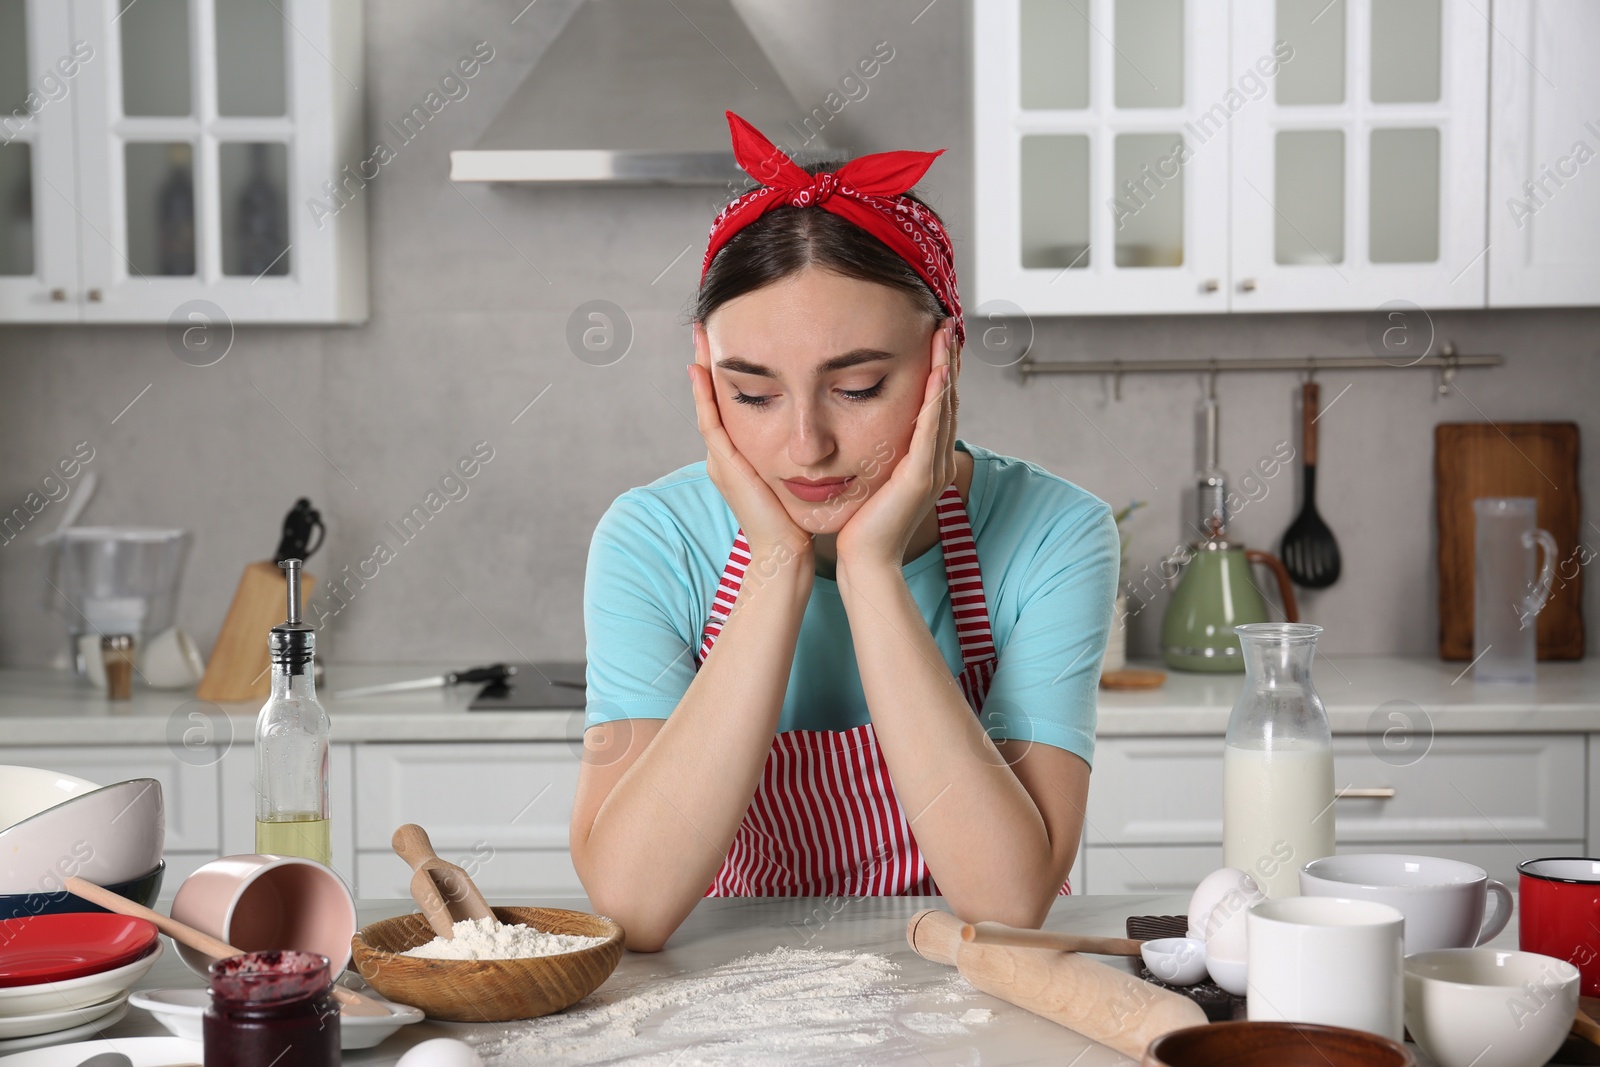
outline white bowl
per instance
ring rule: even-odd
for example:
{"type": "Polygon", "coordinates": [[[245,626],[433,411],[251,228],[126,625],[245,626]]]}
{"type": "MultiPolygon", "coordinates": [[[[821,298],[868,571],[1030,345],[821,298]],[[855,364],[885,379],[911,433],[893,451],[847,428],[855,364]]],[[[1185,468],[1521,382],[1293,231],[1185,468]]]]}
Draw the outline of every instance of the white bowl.
{"type": "Polygon", "coordinates": [[[102,1002],[82,1007],[41,1012],[29,1015],[0,1017],[0,1040],[54,1033],[73,1028],[108,1015],[120,1007],[127,998],[127,992],[123,991],[102,1002]]]}
{"type": "Polygon", "coordinates": [[[98,1004],[129,990],[151,969],[164,953],[165,943],[159,939],[154,948],[144,956],[124,966],[99,973],[61,981],[0,988],[0,1017],[9,1018],[55,1011],[61,1011],[98,1004]]]}
{"type": "Polygon", "coordinates": [[[1570,962],[1530,952],[1506,951],[1484,947],[1432,950],[1405,958],[1405,1024],[1415,1042],[1442,1067],[1512,1067],[1546,1063],[1565,1041],[1578,1006],[1580,973],[1570,962]]]}
{"type": "MultiPolygon", "coordinates": [[[[202,988],[175,988],[169,989],[143,990],[131,996],[130,1003],[147,1011],[176,1037],[201,1042],[203,1035],[203,1016],[209,1001],[209,992],[202,988]]],[[[369,991],[363,995],[390,1010],[389,1016],[373,1017],[340,1013],[341,1050],[348,1051],[374,1047],[405,1025],[421,1021],[425,1015],[418,1008],[392,1003],[369,991]]]]}
{"type": "Polygon", "coordinates": [[[1247,959],[1232,959],[1216,955],[1208,951],[1205,957],[1206,968],[1214,982],[1224,990],[1238,996],[1245,996],[1247,989],[1247,959]]]}
{"type": "Polygon", "coordinates": [[[160,782],[151,778],[138,778],[85,792],[32,815],[0,831],[0,894],[61,891],[66,876],[74,874],[101,885],[129,881],[151,870],[162,858],[164,847],[164,804],[160,782]]]}
{"type": "Polygon", "coordinates": [[[1141,957],[1152,975],[1164,983],[1180,986],[1189,986],[1203,981],[1208,973],[1204,941],[1196,938],[1177,937],[1150,940],[1141,944],[1141,957]]]}
{"type": "Polygon", "coordinates": [[[0,765],[0,830],[74,797],[101,788],[96,784],[75,776],[45,769],[7,765],[0,765]]]}

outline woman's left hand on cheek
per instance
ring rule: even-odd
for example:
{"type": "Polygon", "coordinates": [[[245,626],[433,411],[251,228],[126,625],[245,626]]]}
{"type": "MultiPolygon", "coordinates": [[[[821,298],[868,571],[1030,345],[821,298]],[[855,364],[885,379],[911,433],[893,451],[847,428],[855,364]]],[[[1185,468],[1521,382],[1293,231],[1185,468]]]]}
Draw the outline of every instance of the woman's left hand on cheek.
{"type": "Polygon", "coordinates": [[[897,461],[889,478],[860,506],[838,533],[836,549],[841,569],[852,563],[900,567],[909,542],[944,488],[955,480],[957,469],[954,453],[957,400],[955,385],[961,350],[954,340],[953,326],[948,319],[932,336],[932,365],[907,455],[897,461]]]}

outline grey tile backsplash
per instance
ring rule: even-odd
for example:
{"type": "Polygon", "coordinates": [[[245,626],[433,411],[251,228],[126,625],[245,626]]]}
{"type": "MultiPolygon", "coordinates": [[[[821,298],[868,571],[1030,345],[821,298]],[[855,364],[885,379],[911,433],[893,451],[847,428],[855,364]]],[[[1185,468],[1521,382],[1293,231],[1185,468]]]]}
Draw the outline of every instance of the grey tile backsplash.
{"type": "MultiPolygon", "coordinates": [[[[0,503],[7,512],[83,441],[101,481],[85,523],[182,525],[196,534],[177,615],[208,652],[244,565],[272,553],[283,513],[303,494],[320,507],[330,532],[308,568],[321,579],[354,577],[340,601],[324,596],[323,654],[343,661],[582,659],[581,587],[589,534],[617,493],[704,456],[682,367],[693,355],[685,319],[714,205],[712,190],[453,186],[447,179],[449,149],[470,146],[574,7],[574,0],[545,0],[513,20],[520,2],[367,3],[368,130],[405,111],[446,65],[484,39],[497,50],[466,98],[454,102],[368,184],[373,313],[364,328],[239,328],[233,350],[217,365],[200,369],[175,360],[159,327],[0,327],[0,503]],[[601,367],[576,359],[565,338],[572,310],[596,298],[624,307],[636,334],[625,358],[601,367]],[[396,533],[432,491],[444,505],[396,533]],[[476,475],[451,476],[476,448],[476,475]]],[[[1590,517],[1600,496],[1600,309],[1435,314],[1436,331],[1466,352],[1502,353],[1503,368],[1462,372],[1451,396],[1438,397],[1434,375],[1418,371],[1324,373],[1318,502],[1344,553],[1344,575],[1331,590],[1303,594],[1303,614],[1324,626],[1326,654],[1432,654],[1436,641],[1431,429],[1436,422],[1490,419],[1576,419],[1586,442],[1581,469],[1590,517]]],[[[1048,375],[1024,384],[1015,372],[968,360],[961,381],[961,437],[1040,464],[1112,502],[1151,501],[1133,520],[1132,567],[1154,566],[1178,538],[1194,464],[1192,409],[1204,390],[1203,374],[1126,378],[1118,401],[1108,380],[1048,375]]],[[[741,2],[755,30],[796,23],[766,44],[799,101],[819,100],[874,42],[890,40],[896,57],[830,124],[828,138],[855,151],[948,147],[921,188],[948,220],[966,271],[972,211],[965,5],[954,2],[810,3],[802,24],[772,0],[741,2]]],[[[1367,317],[1355,314],[1229,316],[1164,316],[1038,320],[1036,352],[1050,358],[1366,355],[1367,317]]],[[[36,533],[54,527],[61,505],[51,503],[24,535],[0,544],[0,664],[48,664],[63,646],[61,620],[48,613],[36,533]]],[[[1295,433],[1296,375],[1264,373],[1221,376],[1222,465],[1237,478],[1295,433]]],[[[1266,481],[1232,528],[1247,544],[1274,549],[1297,506],[1293,470],[1266,481]]],[[[1161,601],[1131,619],[1130,652],[1154,652],[1161,601]]],[[[1591,650],[1596,646],[1598,581],[1586,588],[1591,650]]],[[[1600,550],[1600,525],[1585,521],[1585,543],[1600,550]]]]}

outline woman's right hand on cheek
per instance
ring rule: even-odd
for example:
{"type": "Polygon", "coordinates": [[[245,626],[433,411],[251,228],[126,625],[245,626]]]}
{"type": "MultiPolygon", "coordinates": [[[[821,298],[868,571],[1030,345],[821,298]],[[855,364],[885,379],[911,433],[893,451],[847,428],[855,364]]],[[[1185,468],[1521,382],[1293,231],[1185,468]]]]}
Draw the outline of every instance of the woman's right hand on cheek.
{"type": "Polygon", "coordinates": [[[722,422],[713,383],[708,343],[702,325],[694,326],[696,361],[688,367],[695,404],[698,428],[707,446],[707,472],[739,522],[754,557],[760,559],[773,549],[795,555],[812,552],[812,535],[794,523],[780,500],[733,444],[722,422]]]}

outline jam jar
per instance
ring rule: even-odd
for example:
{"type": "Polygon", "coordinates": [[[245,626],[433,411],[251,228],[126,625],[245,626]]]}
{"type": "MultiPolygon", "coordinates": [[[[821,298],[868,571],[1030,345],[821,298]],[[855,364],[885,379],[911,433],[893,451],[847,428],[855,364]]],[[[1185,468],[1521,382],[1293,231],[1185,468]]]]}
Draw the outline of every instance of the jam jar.
{"type": "Polygon", "coordinates": [[[333,998],[329,959],[321,954],[284,950],[251,952],[214,961],[209,968],[210,1004],[203,1017],[204,1060],[206,1067],[284,1067],[336,1067],[340,1062],[340,1023],[338,1003],[333,998]]]}

